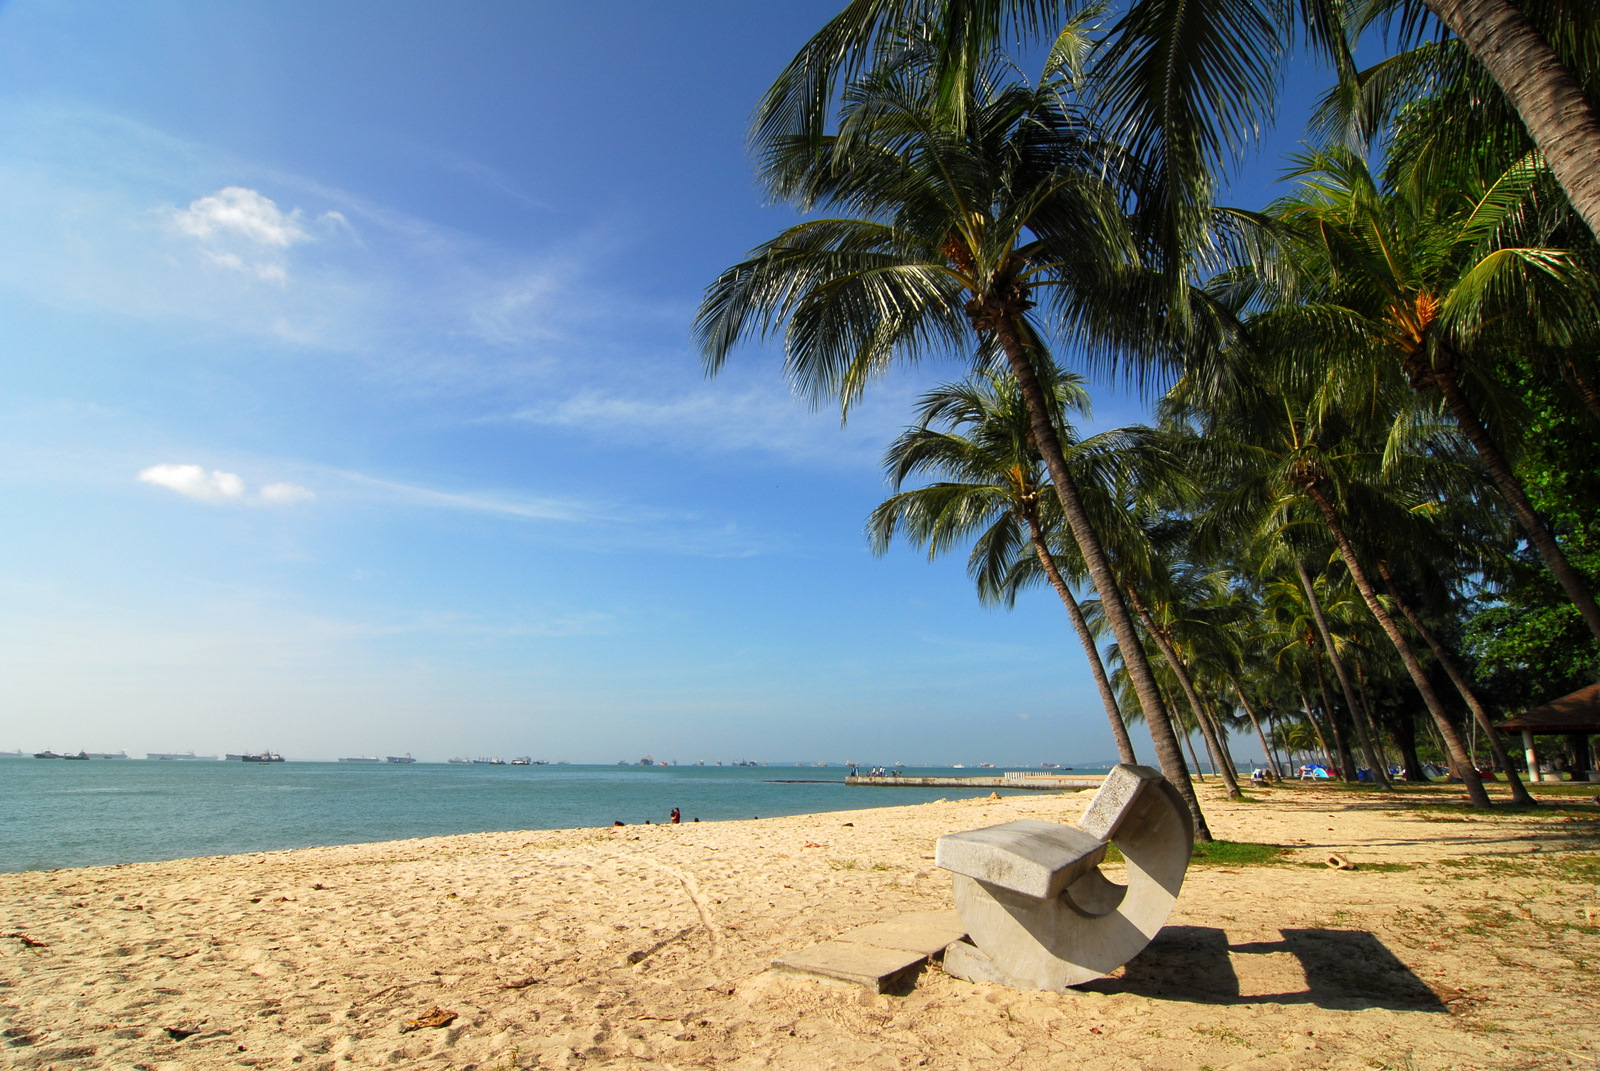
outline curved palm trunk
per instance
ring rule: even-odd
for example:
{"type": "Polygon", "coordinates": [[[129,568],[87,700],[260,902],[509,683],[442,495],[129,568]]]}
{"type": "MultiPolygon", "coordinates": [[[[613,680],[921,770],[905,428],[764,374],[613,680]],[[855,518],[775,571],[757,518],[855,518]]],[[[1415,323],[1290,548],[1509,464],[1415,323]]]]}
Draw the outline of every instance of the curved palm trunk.
{"type": "MultiPolygon", "coordinates": [[[[1178,726],[1183,730],[1181,740],[1188,749],[1190,761],[1192,761],[1195,779],[1203,783],[1205,782],[1203,764],[1200,760],[1194,746],[1193,739],[1193,730],[1183,723],[1180,716],[1178,720],[1178,726]]],[[[1171,705],[1176,706],[1175,701],[1171,705]]]]}
{"type": "MultiPolygon", "coordinates": [[[[1525,532],[1568,597],[1577,608],[1593,634],[1600,639],[1600,609],[1582,576],[1570,563],[1548,527],[1532,506],[1518,478],[1461,390],[1457,374],[1452,371],[1439,371],[1428,376],[1440,390],[1457,423],[1469,439],[1488,473],[1525,532]]],[[[1596,157],[1595,166],[1600,170],[1600,157],[1596,157]]]]}
{"type": "MultiPolygon", "coordinates": [[[[1382,729],[1373,711],[1365,686],[1365,676],[1362,661],[1358,656],[1354,661],[1356,689],[1357,696],[1360,701],[1368,730],[1372,735],[1374,747],[1383,763],[1386,776],[1393,765],[1389,759],[1382,729]]],[[[1393,778],[1391,774],[1391,788],[1393,778]]]]}
{"type": "Polygon", "coordinates": [[[1600,392],[1591,381],[1578,371],[1575,362],[1568,360],[1563,366],[1563,376],[1575,390],[1584,406],[1596,420],[1600,420],[1600,392]]]}
{"type": "Polygon", "coordinates": [[[1310,702],[1303,686],[1297,682],[1297,687],[1302,703],[1302,708],[1320,744],[1325,762],[1329,769],[1336,768],[1338,764],[1329,745],[1320,722],[1315,715],[1313,706],[1310,702]]]}
{"type": "Polygon", "coordinates": [[[1213,840],[1196,795],[1172,724],[1160,699],[1154,676],[1129,615],[1102,544],[1090,520],[1066,462],[1046,397],[1016,323],[1008,314],[994,316],[993,330],[1003,349],[1026,402],[1035,443],[1050,472],[1058,498],[1101,601],[1102,610],[1119,645],[1127,672],[1141,705],[1162,772],[1186,802],[1193,820],[1197,841],[1213,840]]]}
{"type": "Polygon", "coordinates": [[[1522,120],[1575,209],[1595,235],[1600,237],[1600,118],[1587,99],[1580,82],[1537,29],[1512,0],[1424,0],[1428,7],[1462,42],[1466,49],[1494,78],[1522,120]]]}
{"type": "Polygon", "coordinates": [[[1245,696],[1237,679],[1230,678],[1241,705],[1245,711],[1257,734],[1273,776],[1279,779],[1283,776],[1275,754],[1269,745],[1267,738],[1255,713],[1245,696]]]}
{"type": "Polygon", "coordinates": [[[1025,515],[1035,550],[1041,565],[1066,608],[1070,619],[1083,647],[1106,711],[1117,746],[1120,762],[1136,765],[1137,758],[1101,658],[1100,652],[1079,605],[1056,566],[1036,517],[1030,512],[1025,515]]]}
{"type": "Polygon", "coordinates": [[[1136,588],[1130,585],[1128,589],[1129,598],[1145,627],[1171,668],[1183,691],[1212,759],[1214,770],[1224,782],[1230,799],[1242,798],[1242,792],[1229,762],[1189,675],[1185,663],[1169,639],[1155,621],[1148,607],[1143,601],[1136,588]]]}
{"type": "Polygon", "coordinates": [[[1296,557],[1295,562],[1298,575],[1306,595],[1324,647],[1341,687],[1351,714],[1358,741],[1376,784],[1386,791],[1393,791],[1381,758],[1377,753],[1367,729],[1364,705],[1359,703],[1346,667],[1339,656],[1321,606],[1310,577],[1302,562],[1296,557]]]}
{"type": "Polygon", "coordinates": [[[1232,755],[1227,729],[1218,711],[1217,705],[1210,695],[1202,697],[1203,705],[1210,723],[1220,745],[1225,763],[1237,782],[1238,765],[1232,755]]]}
{"type": "Polygon", "coordinates": [[[1486,710],[1467,680],[1441,643],[1422,622],[1417,614],[1401,597],[1386,563],[1380,561],[1378,568],[1391,597],[1413,628],[1429,647],[1467,705],[1478,725],[1483,728],[1496,763],[1505,773],[1514,803],[1524,806],[1536,806],[1537,802],[1529,793],[1516,772],[1500,738],[1486,710]]]}
{"type": "Polygon", "coordinates": [[[1443,706],[1421,666],[1414,651],[1388,612],[1381,604],[1363,566],[1356,556],[1336,512],[1320,488],[1314,483],[1306,487],[1306,491],[1323,515],[1347,568],[1373,615],[1390,639],[1429,710],[1448,755],[1456,766],[1473,804],[1487,809],[1491,804],[1487,792],[1469,761],[1459,735],[1445,713],[1443,706]]]}
{"type": "Polygon", "coordinates": [[[1354,759],[1349,749],[1340,725],[1337,711],[1333,704],[1327,686],[1326,677],[1321,664],[1321,658],[1313,651],[1312,659],[1325,717],[1331,729],[1338,754],[1338,763],[1341,779],[1348,783],[1356,783],[1358,779],[1356,775],[1354,759]]]}

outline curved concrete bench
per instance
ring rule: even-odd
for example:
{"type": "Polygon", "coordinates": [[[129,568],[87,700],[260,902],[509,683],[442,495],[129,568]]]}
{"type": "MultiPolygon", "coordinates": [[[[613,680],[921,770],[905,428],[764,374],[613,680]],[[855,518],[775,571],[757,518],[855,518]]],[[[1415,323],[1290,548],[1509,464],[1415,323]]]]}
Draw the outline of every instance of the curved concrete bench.
{"type": "Polygon", "coordinates": [[[1163,926],[1178,896],[1191,855],[1194,826],[1182,798],[1154,768],[1124,764],[1113,768],[1077,827],[1028,819],[949,835],[937,840],[936,865],[953,872],[956,906],[971,942],[957,941],[946,949],[943,969],[956,977],[1032,989],[1060,990],[1112,972],[1140,952],[1163,926]],[[1115,884],[1098,869],[1110,843],[1126,858],[1128,884],[1115,884]]]}

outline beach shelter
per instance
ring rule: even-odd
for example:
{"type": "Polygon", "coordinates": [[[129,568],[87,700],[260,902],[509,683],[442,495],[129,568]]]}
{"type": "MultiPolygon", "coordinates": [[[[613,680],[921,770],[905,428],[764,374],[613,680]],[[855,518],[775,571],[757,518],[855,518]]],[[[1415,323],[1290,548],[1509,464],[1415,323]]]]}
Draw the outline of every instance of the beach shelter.
{"type": "Polygon", "coordinates": [[[1595,768],[1590,755],[1589,736],[1600,733],[1600,682],[1586,687],[1498,724],[1496,729],[1507,734],[1520,733],[1523,741],[1530,780],[1538,779],[1539,761],[1534,741],[1535,734],[1558,734],[1566,736],[1575,759],[1573,773],[1578,779],[1595,768]]]}

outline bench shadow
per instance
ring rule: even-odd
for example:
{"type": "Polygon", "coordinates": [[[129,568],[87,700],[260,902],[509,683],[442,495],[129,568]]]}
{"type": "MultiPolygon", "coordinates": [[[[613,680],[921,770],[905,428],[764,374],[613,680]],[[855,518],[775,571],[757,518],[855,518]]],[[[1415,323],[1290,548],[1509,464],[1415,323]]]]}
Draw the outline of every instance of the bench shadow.
{"type": "Polygon", "coordinates": [[[1447,1010],[1439,997],[1373,934],[1362,930],[1283,929],[1281,941],[1230,945],[1225,931],[1215,927],[1173,926],[1165,927],[1146,948],[1123,968],[1121,975],[1099,979],[1075,988],[1105,993],[1129,993],[1147,997],[1224,1004],[1309,1004],[1331,1009],[1382,1008],[1392,1010],[1443,1012],[1447,1010]],[[1307,991],[1243,996],[1230,955],[1264,955],[1287,952],[1298,959],[1308,983],[1307,991]]]}

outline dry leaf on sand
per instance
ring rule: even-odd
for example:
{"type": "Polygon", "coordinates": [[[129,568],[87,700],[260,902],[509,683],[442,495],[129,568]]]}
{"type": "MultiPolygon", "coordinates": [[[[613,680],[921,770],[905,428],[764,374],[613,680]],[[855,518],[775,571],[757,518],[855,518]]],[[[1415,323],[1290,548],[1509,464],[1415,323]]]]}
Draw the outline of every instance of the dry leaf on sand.
{"type": "Polygon", "coordinates": [[[408,1021],[400,1027],[402,1033],[428,1028],[441,1028],[450,1025],[457,1017],[457,1013],[436,1006],[428,1013],[416,1019],[408,1021]]]}

